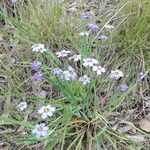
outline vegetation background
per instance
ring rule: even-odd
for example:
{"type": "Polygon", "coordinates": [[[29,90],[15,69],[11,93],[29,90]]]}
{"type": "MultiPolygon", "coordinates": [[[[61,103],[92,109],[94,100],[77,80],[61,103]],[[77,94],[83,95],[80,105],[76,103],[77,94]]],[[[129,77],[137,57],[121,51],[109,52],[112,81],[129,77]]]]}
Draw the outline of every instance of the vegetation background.
{"type": "MultiPolygon", "coordinates": [[[[150,49],[150,0],[78,0],[74,1],[68,0],[63,1],[59,0],[54,1],[50,0],[19,0],[14,3],[7,0],[1,0],[0,5],[0,101],[0,149],[33,150],[31,149],[52,150],[106,150],[150,150],[150,49]],[[84,57],[93,57],[99,60],[100,64],[106,68],[108,73],[102,77],[97,77],[93,79],[90,85],[85,87],[75,82],[69,82],[61,83],[55,78],[50,75],[51,70],[56,67],[61,63],[61,67],[67,67],[70,63],[67,59],[59,62],[54,59],[54,53],[59,50],[70,50],[75,53],[80,54],[84,57]],[[37,113],[40,106],[51,103],[57,108],[55,115],[45,121],[50,130],[48,136],[44,138],[38,139],[31,134],[32,128],[38,123],[43,121],[37,113]],[[45,78],[41,81],[32,81],[32,77],[33,73],[31,67],[32,60],[42,60],[42,69],[45,78]],[[123,70],[124,76],[121,80],[113,82],[109,78],[109,72],[113,69],[118,69],[123,70]],[[95,23],[99,26],[98,30],[93,32],[87,37],[81,37],[79,33],[87,30],[87,24],[91,22],[95,23]],[[33,53],[31,47],[37,43],[43,43],[49,51],[45,54],[37,54],[33,53]],[[29,108],[22,112],[18,112],[16,108],[21,101],[26,101],[29,108]],[[119,83],[124,83],[128,84],[129,88],[127,92],[119,92],[118,87],[119,83]],[[139,81],[137,78],[137,72],[144,72],[144,78],[139,81]],[[98,40],[100,34],[105,34],[108,38],[106,41],[98,40]],[[114,30],[108,30],[103,27],[107,24],[113,24],[114,30]],[[84,20],[80,18],[83,12],[87,12],[89,17],[84,20]]],[[[85,70],[80,64],[71,63],[79,75],[87,73],[92,77],[93,73],[89,70],[85,70]]]]}

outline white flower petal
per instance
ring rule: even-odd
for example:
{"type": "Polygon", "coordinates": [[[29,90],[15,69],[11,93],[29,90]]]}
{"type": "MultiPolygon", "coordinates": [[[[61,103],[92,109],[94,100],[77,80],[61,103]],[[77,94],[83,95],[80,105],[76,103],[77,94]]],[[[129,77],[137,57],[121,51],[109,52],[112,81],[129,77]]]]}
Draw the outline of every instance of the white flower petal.
{"type": "Polygon", "coordinates": [[[47,135],[47,133],[48,132],[45,131],[41,132],[41,136],[43,136],[43,137],[47,135]]]}
{"type": "Polygon", "coordinates": [[[44,119],[47,118],[48,114],[47,116],[47,113],[42,113],[41,117],[44,119]]]}
{"type": "Polygon", "coordinates": [[[54,112],[56,110],[55,107],[51,107],[50,110],[50,111],[54,112]]]}
{"type": "Polygon", "coordinates": [[[33,133],[31,134],[36,134],[37,130],[36,128],[31,131],[33,133]]]}
{"type": "Polygon", "coordinates": [[[39,114],[42,114],[44,112],[45,106],[42,106],[38,111],[39,114]]]}
{"type": "Polygon", "coordinates": [[[50,111],[46,114],[51,117],[52,115],[53,117],[53,113],[50,111]]]}

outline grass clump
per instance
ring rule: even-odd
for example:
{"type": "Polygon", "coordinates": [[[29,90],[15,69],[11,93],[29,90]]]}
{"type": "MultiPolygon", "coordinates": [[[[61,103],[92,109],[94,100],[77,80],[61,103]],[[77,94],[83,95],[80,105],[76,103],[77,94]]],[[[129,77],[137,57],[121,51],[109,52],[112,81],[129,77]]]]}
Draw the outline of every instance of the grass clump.
{"type": "Polygon", "coordinates": [[[149,67],[148,36],[149,22],[148,9],[149,1],[140,2],[136,0],[109,4],[107,1],[79,2],[72,3],[68,1],[29,0],[25,1],[19,1],[12,5],[11,16],[6,9],[8,6],[2,1],[2,9],[0,15],[4,22],[1,29],[1,46],[0,77],[1,113],[0,121],[2,130],[0,137],[2,144],[2,148],[29,149],[42,149],[46,150],[54,149],[67,150],[71,149],[78,150],[118,149],[133,150],[137,148],[145,150],[149,148],[149,136],[147,130],[142,130],[140,123],[143,119],[148,118],[149,111],[148,107],[149,87],[149,67]]]}

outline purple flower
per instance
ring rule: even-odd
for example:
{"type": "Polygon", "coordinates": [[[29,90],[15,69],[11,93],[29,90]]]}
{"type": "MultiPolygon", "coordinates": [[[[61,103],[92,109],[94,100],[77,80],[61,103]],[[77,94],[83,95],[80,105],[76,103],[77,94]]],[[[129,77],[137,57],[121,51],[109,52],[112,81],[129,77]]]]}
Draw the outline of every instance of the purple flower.
{"type": "Polygon", "coordinates": [[[61,70],[63,69],[58,68],[54,68],[52,71],[53,75],[57,75],[55,76],[61,75],[63,71],[61,70]]]}
{"type": "Polygon", "coordinates": [[[32,66],[31,64],[31,68],[35,71],[38,71],[40,67],[41,63],[42,65],[41,61],[33,61],[32,66]]]}
{"type": "Polygon", "coordinates": [[[122,84],[119,86],[119,90],[123,92],[126,92],[128,90],[128,86],[126,84],[122,84]]]}
{"type": "Polygon", "coordinates": [[[77,76],[77,75],[74,69],[70,66],[68,66],[68,69],[63,72],[64,78],[64,79],[69,81],[71,79],[72,80],[76,80],[77,76]]]}
{"type": "Polygon", "coordinates": [[[41,71],[36,72],[33,76],[32,79],[36,81],[42,80],[42,77],[43,75],[41,71]]]}
{"type": "Polygon", "coordinates": [[[143,72],[139,72],[138,74],[137,72],[137,76],[138,80],[142,80],[144,77],[144,73],[143,72]]]}
{"type": "Polygon", "coordinates": [[[88,19],[88,13],[87,12],[83,12],[80,17],[81,22],[82,21],[86,19],[87,17],[88,19]]]}
{"type": "Polygon", "coordinates": [[[98,28],[98,26],[97,25],[93,23],[89,23],[87,27],[89,31],[90,30],[97,30],[98,28]]]}

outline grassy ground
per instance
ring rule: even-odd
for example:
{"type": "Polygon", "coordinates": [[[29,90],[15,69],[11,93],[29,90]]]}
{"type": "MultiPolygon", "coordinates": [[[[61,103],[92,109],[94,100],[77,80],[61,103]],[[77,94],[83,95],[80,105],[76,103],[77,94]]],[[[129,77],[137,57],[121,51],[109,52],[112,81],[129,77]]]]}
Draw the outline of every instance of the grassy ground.
{"type": "Polygon", "coordinates": [[[150,128],[150,52],[149,48],[150,44],[149,40],[150,22],[150,4],[149,0],[122,0],[109,2],[109,0],[77,1],[74,2],[65,0],[64,1],[36,0],[31,0],[23,1],[19,0],[14,5],[7,1],[0,1],[1,7],[0,15],[1,19],[0,30],[0,110],[0,149],[4,149],[30,150],[35,149],[48,150],[52,149],[61,150],[141,150],[149,150],[150,144],[150,138],[149,136],[150,128]],[[75,54],[80,54],[84,58],[91,57],[97,59],[102,67],[106,67],[106,73],[100,76],[96,75],[90,68],[83,67],[82,62],[71,62],[67,58],[61,59],[56,58],[55,53],[63,49],[68,50],[75,54]],[[72,81],[63,81],[52,75],[52,70],[58,66],[65,70],[70,64],[77,73],[78,77],[86,74],[91,78],[91,82],[84,87],[78,80],[72,81]],[[31,68],[31,63],[35,60],[39,60],[42,62],[41,69],[44,78],[40,81],[33,81],[32,78],[34,72],[31,68]],[[42,138],[38,138],[30,133],[37,123],[44,123],[49,127],[48,134],[42,138]],[[48,104],[55,106],[56,110],[53,116],[43,120],[38,113],[40,107],[48,104]],[[89,22],[98,24],[98,30],[90,32],[89,36],[82,37],[78,34],[87,30],[87,25],[89,22]],[[43,43],[48,50],[43,54],[32,52],[32,46],[38,43],[43,43]],[[120,69],[125,75],[118,80],[112,80],[110,77],[111,70],[120,69]],[[21,101],[27,101],[28,107],[23,111],[18,111],[17,106],[21,101]],[[129,87],[127,91],[123,92],[119,91],[119,84],[126,83],[129,87]],[[80,17],[85,10],[88,14],[88,18],[81,20],[80,17]],[[105,34],[108,38],[107,40],[98,40],[99,35],[105,34]],[[111,30],[103,27],[107,24],[112,24],[115,28],[111,30]],[[137,78],[138,72],[143,72],[145,76],[141,79],[137,78]]]}

